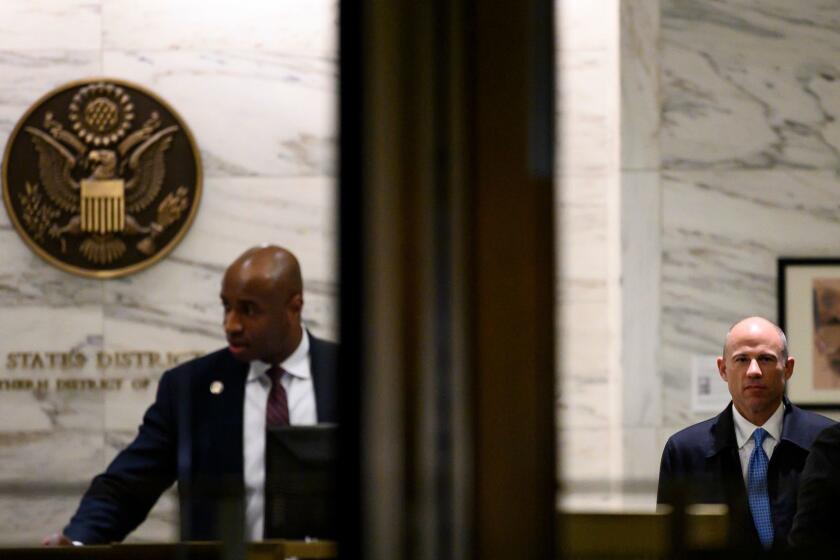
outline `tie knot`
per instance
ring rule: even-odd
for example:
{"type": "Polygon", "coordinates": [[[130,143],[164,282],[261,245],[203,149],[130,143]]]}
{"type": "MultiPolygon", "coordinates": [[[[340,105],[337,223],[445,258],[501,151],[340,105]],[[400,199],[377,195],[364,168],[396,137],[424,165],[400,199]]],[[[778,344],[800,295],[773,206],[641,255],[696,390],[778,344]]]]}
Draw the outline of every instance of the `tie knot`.
{"type": "Polygon", "coordinates": [[[271,366],[266,372],[273,386],[279,384],[281,379],[285,373],[285,370],[279,366],[271,366]]]}
{"type": "Polygon", "coordinates": [[[753,438],[757,446],[761,446],[764,440],[768,433],[762,428],[757,428],[753,433],[753,438]]]}

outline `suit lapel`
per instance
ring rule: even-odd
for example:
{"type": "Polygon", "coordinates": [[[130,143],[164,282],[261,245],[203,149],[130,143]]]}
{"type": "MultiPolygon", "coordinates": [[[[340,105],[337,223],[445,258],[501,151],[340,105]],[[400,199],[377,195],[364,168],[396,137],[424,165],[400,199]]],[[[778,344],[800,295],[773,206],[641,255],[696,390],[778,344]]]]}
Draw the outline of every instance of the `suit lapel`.
{"type": "Polygon", "coordinates": [[[201,377],[195,393],[206,409],[204,414],[195,416],[207,424],[194,427],[200,446],[199,452],[203,458],[208,469],[222,476],[237,476],[241,478],[243,470],[243,429],[245,384],[248,372],[248,365],[235,360],[229,353],[225,352],[217,365],[201,377]]]}
{"type": "Polygon", "coordinates": [[[336,359],[334,346],[313,336],[309,332],[310,344],[310,365],[317,410],[317,422],[322,423],[337,423],[337,392],[335,379],[336,375],[336,359]]]}

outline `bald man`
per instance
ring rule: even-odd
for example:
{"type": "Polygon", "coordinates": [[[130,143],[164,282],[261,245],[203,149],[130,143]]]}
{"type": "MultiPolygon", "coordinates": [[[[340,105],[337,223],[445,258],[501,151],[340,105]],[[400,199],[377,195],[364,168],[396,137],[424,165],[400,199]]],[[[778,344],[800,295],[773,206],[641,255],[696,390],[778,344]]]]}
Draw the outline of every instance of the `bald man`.
{"type": "Polygon", "coordinates": [[[763,317],[749,317],[734,324],[726,335],[722,356],[716,359],[719,373],[728,386],[732,401],[720,415],[677,432],[667,441],[661,460],[658,494],[658,503],[723,503],[729,505],[732,522],[732,544],[765,549],[784,547],[796,512],[797,492],[800,476],[813,441],[822,430],[832,424],[830,419],[799,409],[784,397],[785,383],[793,373],[795,359],[789,356],[786,337],[779,327],[763,317]]]}
{"type": "Polygon", "coordinates": [[[302,324],[303,288],[299,263],[292,253],[275,245],[248,249],[227,268],[222,283],[221,294],[227,347],[163,373],[155,401],[147,411],[135,440],[115,458],[106,471],[95,478],[64,532],[46,538],[44,544],[95,544],[121,541],[142,522],[162,492],[178,480],[182,535],[187,540],[216,540],[244,506],[245,537],[256,541],[263,537],[266,423],[305,425],[337,422],[337,346],[308,334],[302,324]]]}

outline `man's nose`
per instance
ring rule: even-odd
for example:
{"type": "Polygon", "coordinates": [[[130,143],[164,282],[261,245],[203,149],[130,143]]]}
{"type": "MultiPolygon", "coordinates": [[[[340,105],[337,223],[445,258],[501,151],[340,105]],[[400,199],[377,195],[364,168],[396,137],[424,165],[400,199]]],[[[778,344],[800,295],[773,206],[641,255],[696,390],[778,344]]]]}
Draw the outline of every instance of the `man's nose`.
{"type": "Polygon", "coordinates": [[[227,312],[224,317],[223,326],[226,333],[235,333],[241,331],[241,323],[238,319],[236,312],[227,312]]]}
{"type": "Polygon", "coordinates": [[[763,374],[761,370],[756,359],[751,359],[749,367],[747,371],[747,375],[751,377],[759,377],[763,374]]]}

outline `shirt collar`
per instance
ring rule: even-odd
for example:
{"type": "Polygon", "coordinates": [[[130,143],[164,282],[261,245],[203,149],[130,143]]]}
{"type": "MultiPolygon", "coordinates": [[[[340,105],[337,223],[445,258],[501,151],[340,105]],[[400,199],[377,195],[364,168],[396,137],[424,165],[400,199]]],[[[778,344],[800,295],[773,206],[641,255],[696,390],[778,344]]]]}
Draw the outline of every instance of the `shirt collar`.
{"type": "MultiPolygon", "coordinates": [[[[309,353],[309,347],[310,343],[308,334],[306,329],[302,327],[302,335],[300,343],[294,351],[279,366],[292,376],[304,379],[308,379],[311,375],[307,357],[309,353]]],[[[253,382],[265,377],[265,372],[270,368],[270,364],[256,360],[251,362],[248,377],[246,382],[253,382]]]]}
{"type": "MultiPolygon", "coordinates": [[[[739,449],[744,447],[751,438],[754,430],[760,427],[753,424],[741,415],[733,403],[732,407],[733,417],[735,425],[735,432],[737,444],[739,449]]],[[[784,403],[782,402],[762,427],[768,434],[773,439],[777,442],[780,441],[784,414],[784,403]]]]}

